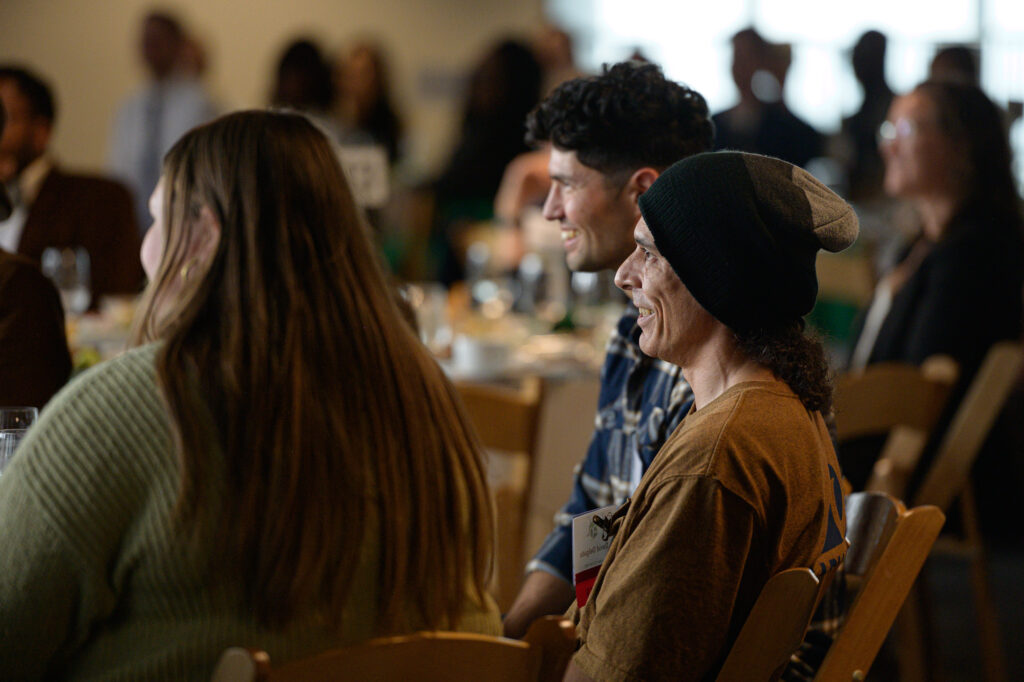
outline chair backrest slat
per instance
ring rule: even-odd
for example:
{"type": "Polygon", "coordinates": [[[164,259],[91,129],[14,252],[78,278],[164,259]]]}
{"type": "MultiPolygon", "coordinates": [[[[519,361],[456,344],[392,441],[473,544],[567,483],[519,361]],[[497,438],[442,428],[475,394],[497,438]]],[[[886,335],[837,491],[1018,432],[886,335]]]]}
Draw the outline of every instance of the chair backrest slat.
{"type": "Polygon", "coordinates": [[[766,583],[746,620],[717,677],[717,682],[734,682],[767,681],[775,679],[802,641],[820,594],[822,584],[809,568],[793,568],[778,573],[766,583]]]}
{"type": "Polygon", "coordinates": [[[496,511],[496,536],[495,569],[490,589],[502,611],[510,607],[518,591],[522,576],[526,516],[531,494],[534,452],[536,448],[543,395],[543,380],[532,375],[524,379],[518,388],[496,385],[459,382],[456,386],[468,415],[473,423],[484,447],[495,452],[488,460],[488,476],[496,511]]]}
{"type": "Polygon", "coordinates": [[[264,652],[233,648],[224,651],[211,682],[318,682],[415,680],[419,682],[475,682],[480,679],[498,682],[553,682],[561,679],[575,646],[575,630],[570,622],[552,616],[533,624],[524,641],[467,633],[445,632],[422,632],[402,636],[379,638],[361,644],[333,650],[273,668],[264,652]]]}
{"type": "Polygon", "coordinates": [[[439,632],[430,632],[406,636],[380,639],[284,665],[271,672],[268,682],[339,682],[343,680],[413,680],[433,682],[492,679],[498,682],[524,682],[536,680],[541,656],[526,643],[476,635],[439,632]]]}
{"type": "Polygon", "coordinates": [[[853,679],[864,679],[929,553],[945,521],[944,514],[934,506],[923,506],[907,511],[900,502],[885,494],[876,492],[852,494],[847,503],[848,536],[853,559],[847,567],[847,573],[859,578],[860,587],[847,613],[845,621],[830,647],[815,677],[815,682],[847,682],[853,679]]]}
{"type": "Polygon", "coordinates": [[[959,407],[930,468],[914,499],[916,505],[931,504],[945,511],[967,486],[970,470],[992,426],[1017,380],[1024,357],[1021,344],[1016,342],[999,342],[991,348],[959,407]]]}
{"type": "Polygon", "coordinates": [[[520,452],[532,455],[535,445],[543,387],[542,379],[530,376],[524,379],[519,388],[461,382],[455,385],[465,408],[485,447],[508,452],[520,452]]]}
{"type": "Polygon", "coordinates": [[[958,375],[957,363],[947,356],[936,356],[929,359],[920,367],[906,363],[878,363],[858,372],[843,374],[836,381],[835,402],[837,437],[840,442],[862,436],[884,434],[899,426],[909,427],[926,433],[931,430],[938,418],[958,375]]]}

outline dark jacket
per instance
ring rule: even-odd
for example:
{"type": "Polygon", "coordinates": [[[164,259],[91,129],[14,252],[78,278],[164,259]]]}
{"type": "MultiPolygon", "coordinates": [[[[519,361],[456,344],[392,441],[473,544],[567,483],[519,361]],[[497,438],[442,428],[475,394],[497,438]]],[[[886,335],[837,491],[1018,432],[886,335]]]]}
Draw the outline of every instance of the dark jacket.
{"type": "Polygon", "coordinates": [[[54,167],[46,176],[35,199],[31,205],[17,251],[38,263],[45,248],[83,246],[90,255],[91,286],[93,306],[106,294],[135,294],[142,288],[143,276],[139,256],[140,236],[129,191],[121,183],[97,177],[68,174],[54,167]]]}
{"type": "Polygon", "coordinates": [[[1024,244],[1018,231],[989,223],[980,217],[973,219],[963,219],[951,227],[946,237],[936,244],[904,285],[894,296],[890,310],[881,327],[868,362],[901,361],[919,364],[931,355],[942,353],[952,356],[960,364],[962,382],[970,380],[990,347],[997,341],[1019,338],[1021,333],[1022,287],[1024,280],[1024,244]]]}
{"type": "Polygon", "coordinates": [[[63,311],[58,293],[52,284],[29,259],[0,250],[0,406],[33,406],[42,408],[54,393],[62,387],[70,375],[71,362],[66,342],[63,311]]]}
{"type": "MultiPolygon", "coordinates": [[[[881,326],[867,364],[890,361],[899,361],[919,364],[932,355],[947,354],[959,362],[960,374],[946,407],[931,436],[910,484],[910,491],[916,489],[959,405],[990,347],[998,341],[1020,339],[1022,320],[1022,285],[1024,281],[1024,240],[1014,222],[1001,221],[977,210],[956,220],[943,239],[936,244],[893,298],[889,312],[881,326]]],[[[839,454],[844,474],[856,489],[861,489],[870,474],[871,466],[881,447],[881,441],[870,438],[840,445],[839,454]]]]}

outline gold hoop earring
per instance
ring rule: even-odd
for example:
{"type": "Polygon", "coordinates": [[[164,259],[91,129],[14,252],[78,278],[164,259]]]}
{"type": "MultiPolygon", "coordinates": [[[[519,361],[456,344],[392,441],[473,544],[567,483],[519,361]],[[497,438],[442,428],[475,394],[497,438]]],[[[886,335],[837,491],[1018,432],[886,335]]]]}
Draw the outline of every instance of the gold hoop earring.
{"type": "Polygon", "coordinates": [[[187,281],[189,273],[191,269],[197,261],[197,258],[192,258],[183,265],[180,270],[180,276],[183,281],[187,281]]]}

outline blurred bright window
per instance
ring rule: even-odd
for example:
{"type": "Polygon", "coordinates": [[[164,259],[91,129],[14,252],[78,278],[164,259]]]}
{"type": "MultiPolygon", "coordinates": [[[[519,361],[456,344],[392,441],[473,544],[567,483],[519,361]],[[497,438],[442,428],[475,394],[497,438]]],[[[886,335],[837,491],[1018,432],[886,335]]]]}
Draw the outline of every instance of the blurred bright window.
{"type": "MultiPolygon", "coordinates": [[[[999,106],[1024,101],[1024,0],[760,0],[581,0],[547,0],[550,17],[574,36],[579,66],[594,73],[604,64],[622,60],[637,52],[662,65],[666,75],[703,93],[714,113],[733,106],[739,98],[730,74],[732,34],[752,25],[768,40],[792,45],[792,62],[785,85],[785,101],[792,111],[826,134],[838,131],[842,119],[859,108],[862,94],[849,64],[850,49],[865,30],[876,29],[888,36],[886,72],[889,85],[898,93],[907,91],[925,78],[930,61],[937,48],[962,42],[981,51],[981,85],[999,106]]],[[[1017,120],[1010,131],[1019,181],[1024,185],[1024,120],[1017,120]]]]}
{"type": "Polygon", "coordinates": [[[897,92],[906,91],[925,78],[929,61],[937,48],[953,43],[965,43],[982,49],[982,85],[999,104],[1024,99],[1024,0],[861,0],[636,0],[628,4],[619,0],[547,0],[551,18],[575,35],[579,63],[587,71],[597,71],[602,63],[618,61],[637,51],[663,66],[666,74],[699,90],[715,112],[734,105],[738,96],[730,75],[731,36],[743,27],[754,26],[768,41],[792,44],[792,62],[785,88],[786,103],[797,114],[826,133],[837,130],[842,117],[852,113],[859,107],[861,95],[849,64],[849,52],[859,36],[868,29],[877,29],[888,36],[887,75],[891,87],[897,92]]]}

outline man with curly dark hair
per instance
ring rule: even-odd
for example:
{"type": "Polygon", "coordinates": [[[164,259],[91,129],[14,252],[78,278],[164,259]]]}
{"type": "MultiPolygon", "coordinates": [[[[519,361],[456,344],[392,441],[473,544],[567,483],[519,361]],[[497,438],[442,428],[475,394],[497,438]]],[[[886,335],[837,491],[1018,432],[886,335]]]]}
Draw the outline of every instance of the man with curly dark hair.
{"type": "MultiPolygon", "coordinates": [[[[527,141],[535,145],[550,144],[550,188],[543,208],[546,219],[559,221],[568,265],[572,271],[591,272],[616,269],[634,249],[633,230],[640,216],[637,200],[665,169],[681,158],[712,149],[713,129],[705,99],[693,89],[666,79],[659,67],[649,63],[625,62],[606,67],[601,75],[567,81],[550,94],[527,118],[527,141]]],[[[540,616],[564,612],[573,600],[570,520],[577,514],[622,502],[633,492],[655,455],[692,404],[692,392],[676,365],[644,355],[639,346],[638,309],[629,304],[611,337],[601,377],[601,387],[594,434],[583,462],[577,467],[570,499],[556,516],[556,526],[526,569],[526,580],[504,621],[507,636],[518,637],[540,616]]]]}

